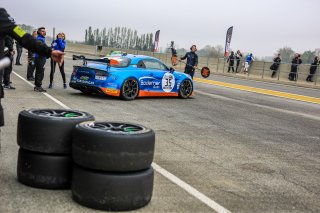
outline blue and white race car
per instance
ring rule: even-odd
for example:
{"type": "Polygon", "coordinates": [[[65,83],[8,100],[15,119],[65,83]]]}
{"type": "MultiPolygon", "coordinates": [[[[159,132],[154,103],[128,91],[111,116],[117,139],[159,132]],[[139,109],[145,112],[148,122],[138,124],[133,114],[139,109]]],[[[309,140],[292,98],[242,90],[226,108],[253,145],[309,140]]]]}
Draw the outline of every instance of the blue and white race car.
{"type": "Polygon", "coordinates": [[[132,100],[137,97],[156,96],[175,96],[183,98],[189,98],[193,93],[193,82],[190,76],[167,67],[164,63],[157,59],[149,56],[125,54],[118,56],[111,56],[107,58],[99,59],[87,59],[83,56],[73,56],[74,60],[80,59],[84,61],[82,66],[74,66],[69,85],[73,88],[87,94],[94,93],[101,93],[113,96],[118,96],[125,100],[132,100]]]}

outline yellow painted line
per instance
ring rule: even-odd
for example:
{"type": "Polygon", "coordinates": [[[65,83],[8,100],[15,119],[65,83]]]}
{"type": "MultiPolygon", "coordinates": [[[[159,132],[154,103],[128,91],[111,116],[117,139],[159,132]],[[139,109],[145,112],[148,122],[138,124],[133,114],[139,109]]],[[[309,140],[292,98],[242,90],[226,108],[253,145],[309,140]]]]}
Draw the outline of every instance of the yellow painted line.
{"type": "Polygon", "coordinates": [[[244,91],[252,92],[262,94],[279,97],[295,100],[307,102],[311,103],[320,104],[320,98],[318,98],[307,96],[300,95],[289,93],[271,90],[264,89],[246,86],[235,84],[228,83],[217,81],[204,79],[198,78],[194,78],[194,81],[197,82],[214,85],[224,87],[241,90],[244,91]]]}

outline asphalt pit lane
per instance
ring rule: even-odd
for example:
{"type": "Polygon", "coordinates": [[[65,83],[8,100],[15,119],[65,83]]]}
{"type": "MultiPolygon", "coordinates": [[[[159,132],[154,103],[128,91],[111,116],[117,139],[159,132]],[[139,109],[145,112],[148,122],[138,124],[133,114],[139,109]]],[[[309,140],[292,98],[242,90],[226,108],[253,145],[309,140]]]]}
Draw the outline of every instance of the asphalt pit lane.
{"type": "Polygon", "coordinates": [[[243,170],[255,172],[257,173],[270,174],[274,173],[276,171],[261,163],[247,163],[239,165],[239,168],[243,170]]]}

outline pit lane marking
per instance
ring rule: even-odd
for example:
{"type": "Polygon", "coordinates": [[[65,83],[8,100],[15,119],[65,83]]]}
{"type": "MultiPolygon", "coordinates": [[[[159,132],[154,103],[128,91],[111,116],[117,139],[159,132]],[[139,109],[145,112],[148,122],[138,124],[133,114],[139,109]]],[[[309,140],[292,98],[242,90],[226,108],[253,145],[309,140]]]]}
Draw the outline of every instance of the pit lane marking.
{"type": "MultiPolygon", "coordinates": [[[[155,171],[156,171],[163,176],[181,188],[200,201],[205,204],[212,209],[219,213],[230,213],[230,211],[225,208],[199,191],[179,178],[163,168],[157,164],[153,162],[152,165],[155,171]]],[[[45,96],[52,100],[56,103],[62,107],[66,109],[71,109],[71,108],[67,106],[60,101],[49,94],[45,92],[42,92],[45,96]]],[[[28,81],[16,72],[14,70],[12,73],[14,74],[25,82],[29,85],[33,87],[35,85],[28,81]]]]}
{"type": "Polygon", "coordinates": [[[195,83],[196,82],[214,85],[234,89],[251,92],[278,97],[295,100],[300,101],[317,104],[320,104],[320,98],[315,98],[315,97],[299,95],[295,94],[272,90],[258,88],[247,86],[240,85],[236,84],[228,83],[217,81],[204,79],[198,78],[194,78],[195,83]]]}

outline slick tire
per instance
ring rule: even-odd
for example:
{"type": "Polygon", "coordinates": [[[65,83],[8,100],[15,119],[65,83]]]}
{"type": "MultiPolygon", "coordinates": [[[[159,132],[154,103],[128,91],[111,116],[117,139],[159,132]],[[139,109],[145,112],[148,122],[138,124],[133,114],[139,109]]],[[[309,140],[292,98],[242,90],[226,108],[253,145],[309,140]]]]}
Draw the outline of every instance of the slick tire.
{"type": "Polygon", "coordinates": [[[94,209],[114,211],[121,211],[138,209],[148,204],[151,200],[153,189],[154,172],[152,167],[150,167],[146,170],[128,173],[117,173],[99,172],[92,170],[88,170],[78,166],[74,165],[72,183],[72,197],[77,203],[94,209]]]}
{"type": "Polygon", "coordinates": [[[137,124],[132,124],[117,122],[87,122],[76,125],[73,132],[72,155],[75,163],[86,168],[102,171],[113,172],[126,172],[142,170],[149,168],[153,160],[155,143],[155,134],[153,130],[137,124]]]}
{"type": "Polygon", "coordinates": [[[70,189],[71,185],[72,165],[72,160],[71,156],[53,155],[44,154],[33,152],[26,150],[20,148],[18,155],[17,172],[17,177],[19,182],[32,187],[48,189],[70,189]]]}
{"type": "Polygon", "coordinates": [[[94,117],[90,114],[83,112],[75,110],[57,109],[32,109],[26,110],[20,112],[18,117],[17,140],[19,146],[24,149],[37,152],[53,154],[70,154],[72,145],[72,131],[76,124],[86,121],[93,121],[94,117]]]}

